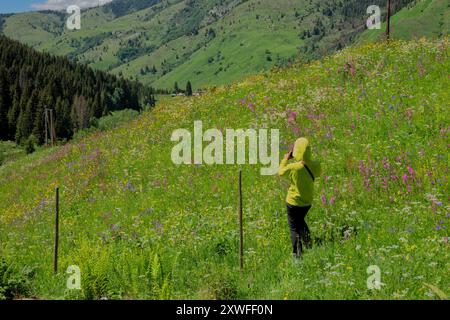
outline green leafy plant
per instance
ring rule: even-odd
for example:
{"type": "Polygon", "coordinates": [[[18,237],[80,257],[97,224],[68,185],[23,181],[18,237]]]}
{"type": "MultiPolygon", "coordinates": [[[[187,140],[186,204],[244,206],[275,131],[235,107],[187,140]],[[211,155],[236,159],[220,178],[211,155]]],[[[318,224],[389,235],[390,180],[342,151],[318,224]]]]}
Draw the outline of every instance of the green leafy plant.
{"type": "Polygon", "coordinates": [[[6,300],[30,296],[31,290],[31,281],[33,277],[35,272],[33,268],[25,267],[20,270],[18,270],[12,263],[8,263],[5,259],[0,258],[0,300],[5,299],[6,300]]]}

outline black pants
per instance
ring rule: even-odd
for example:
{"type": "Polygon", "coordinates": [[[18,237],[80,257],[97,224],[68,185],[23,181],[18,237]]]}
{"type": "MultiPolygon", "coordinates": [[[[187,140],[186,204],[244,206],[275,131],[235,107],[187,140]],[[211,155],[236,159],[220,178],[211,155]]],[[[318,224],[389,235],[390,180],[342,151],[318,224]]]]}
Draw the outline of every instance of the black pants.
{"type": "Polygon", "coordinates": [[[310,247],[311,241],[309,229],[305,221],[306,216],[311,207],[312,206],[304,207],[298,207],[287,204],[287,210],[288,222],[290,230],[293,253],[296,257],[300,256],[303,250],[303,247],[310,247]]]}

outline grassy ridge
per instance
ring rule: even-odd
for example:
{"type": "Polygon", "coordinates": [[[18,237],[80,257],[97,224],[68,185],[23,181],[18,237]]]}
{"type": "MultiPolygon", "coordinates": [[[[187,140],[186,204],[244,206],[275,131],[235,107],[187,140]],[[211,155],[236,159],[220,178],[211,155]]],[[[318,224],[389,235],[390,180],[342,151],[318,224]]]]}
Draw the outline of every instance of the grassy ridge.
{"type": "MultiPolygon", "coordinates": [[[[141,6],[117,12],[111,9],[111,4],[101,8],[92,8],[82,13],[82,30],[71,31],[64,29],[65,15],[52,13],[25,13],[5,17],[3,31],[6,35],[30,44],[38,49],[61,55],[66,55],[96,68],[122,74],[126,77],[137,79],[144,83],[172,89],[176,80],[182,88],[189,79],[196,88],[230,83],[243,78],[247,75],[267,70],[276,65],[287,65],[299,55],[314,58],[343,47],[350,43],[356,35],[364,30],[366,14],[364,5],[379,4],[384,11],[386,1],[380,0],[351,0],[303,1],[281,0],[277,1],[261,0],[199,0],[194,1],[166,0],[162,1],[147,1],[148,7],[141,6]]],[[[416,35],[427,35],[435,32],[435,26],[428,30],[428,23],[416,35]]],[[[448,25],[448,9],[439,4],[437,9],[445,9],[444,21],[448,25]]],[[[440,3],[444,0],[437,0],[432,3],[440,3]]],[[[402,5],[409,1],[403,0],[402,5]]]]}
{"type": "MultiPolygon", "coordinates": [[[[438,38],[450,34],[450,4],[444,0],[419,0],[404,8],[392,17],[391,24],[391,34],[394,39],[410,40],[416,38],[426,37],[431,38],[438,38]]],[[[356,43],[364,43],[377,41],[384,36],[386,28],[386,23],[382,23],[380,30],[367,30],[357,38],[356,43]]]]}
{"type": "Polygon", "coordinates": [[[50,41],[63,32],[64,26],[64,15],[54,13],[48,14],[40,12],[22,14],[10,15],[4,18],[2,33],[6,35],[13,35],[13,38],[32,46],[37,46],[50,41]]]}
{"type": "Polygon", "coordinates": [[[42,151],[0,168],[0,255],[20,268],[33,268],[35,275],[30,281],[32,294],[44,298],[177,298],[364,299],[438,299],[438,294],[427,283],[449,294],[448,156],[449,136],[449,41],[445,39],[437,41],[396,42],[347,49],[322,61],[252,77],[233,85],[219,88],[200,98],[176,98],[164,101],[153,111],[122,127],[53,149],[42,151]],[[244,165],[245,272],[239,276],[237,256],[236,181],[238,166],[175,166],[170,159],[172,130],[179,128],[191,129],[195,120],[202,120],[205,128],[280,128],[282,153],[299,134],[311,138],[314,155],[323,162],[324,176],[317,180],[314,205],[307,219],[316,243],[298,266],[292,263],[284,203],[286,182],[275,176],[260,176],[259,166],[244,165]],[[59,185],[62,191],[60,274],[54,278],[51,273],[53,216],[53,189],[59,185]],[[63,271],[70,265],[80,265],[83,289],[78,292],[65,290],[67,276],[63,271]],[[370,264],[381,268],[382,290],[367,290],[366,283],[370,264]]]}
{"type": "MultiPolygon", "coordinates": [[[[147,84],[157,82],[160,87],[172,88],[175,81],[179,81],[183,87],[188,80],[192,80],[197,88],[203,85],[223,84],[241,78],[246,74],[270,68],[280,59],[287,59],[296,55],[300,42],[296,30],[297,20],[294,16],[294,9],[305,14],[314,8],[313,4],[300,3],[293,8],[292,0],[284,0],[274,3],[270,1],[198,1],[189,7],[185,1],[161,1],[154,5],[144,9],[117,17],[106,8],[96,8],[85,11],[82,16],[82,29],[76,32],[64,30],[64,21],[55,22],[52,15],[47,16],[40,13],[29,13],[14,15],[5,19],[4,34],[32,45],[38,49],[61,55],[68,55],[95,68],[124,74],[127,78],[134,77],[147,84]],[[156,49],[141,52],[127,59],[120,59],[121,49],[130,47],[147,48],[153,47],[156,49]],[[141,70],[154,67],[158,69],[156,73],[147,72],[141,75],[141,70]],[[265,50],[275,51],[271,61],[267,60],[265,50]],[[265,37],[253,37],[261,32],[262,27],[265,31],[265,37]],[[207,36],[210,29],[214,30],[216,36],[207,36]],[[207,64],[209,57],[219,58],[207,64]],[[186,29],[195,29],[196,33],[186,31],[186,29]],[[108,33],[106,39],[101,36],[108,33]],[[280,20],[281,13],[285,18],[280,20]]],[[[319,13],[315,13],[307,19],[311,20],[319,13]]],[[[308,28],[312,22],[305,22],[304,26],[308,28]]]]}

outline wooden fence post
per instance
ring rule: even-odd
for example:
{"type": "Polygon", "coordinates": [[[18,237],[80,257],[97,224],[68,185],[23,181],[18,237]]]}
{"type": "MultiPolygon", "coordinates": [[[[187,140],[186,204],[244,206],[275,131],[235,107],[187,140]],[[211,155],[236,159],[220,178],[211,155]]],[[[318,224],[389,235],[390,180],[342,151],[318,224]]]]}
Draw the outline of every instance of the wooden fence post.
{"type": "Polygon", "coordinates": [[[388,0],[387,7],[387,20],[386,35],[386,39],[389,40],[390,40],[390,26],[391,8],[391,0],[388,0]]]}
{"type": "Polygon", "coordinates": [[[242,170],[240,170],[239,173],[239,215],[240,235],[240,267],[241,271],[243,270],[244,258],[243,229],[243,212],[242,191],[242,170]]]}
{"type": "Polygon", "coordinates": [[[55,224],[54,245],[54,249],[53,266],[53,270],[54,274],[56,274],[58,269],[58,256],[59,236],[59,187],[57,187],[56,190],[56,196],[55,217],[55,224]]]}

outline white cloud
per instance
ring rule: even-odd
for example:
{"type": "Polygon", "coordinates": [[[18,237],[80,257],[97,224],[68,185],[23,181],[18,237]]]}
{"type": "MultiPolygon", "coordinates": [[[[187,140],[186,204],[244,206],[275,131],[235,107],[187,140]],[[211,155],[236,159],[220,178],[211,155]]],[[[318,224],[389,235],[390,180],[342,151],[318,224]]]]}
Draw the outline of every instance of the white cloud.
{"type": "Polygon", "coordinates": [[[94,7],[99,5],[103,5],[112,1],[113,0],[48,0],[43,3],[34,3],[31,5],[34,9],[41,10],[64,10],[71,5],[76,5],[82,8],[94,7]]]}

